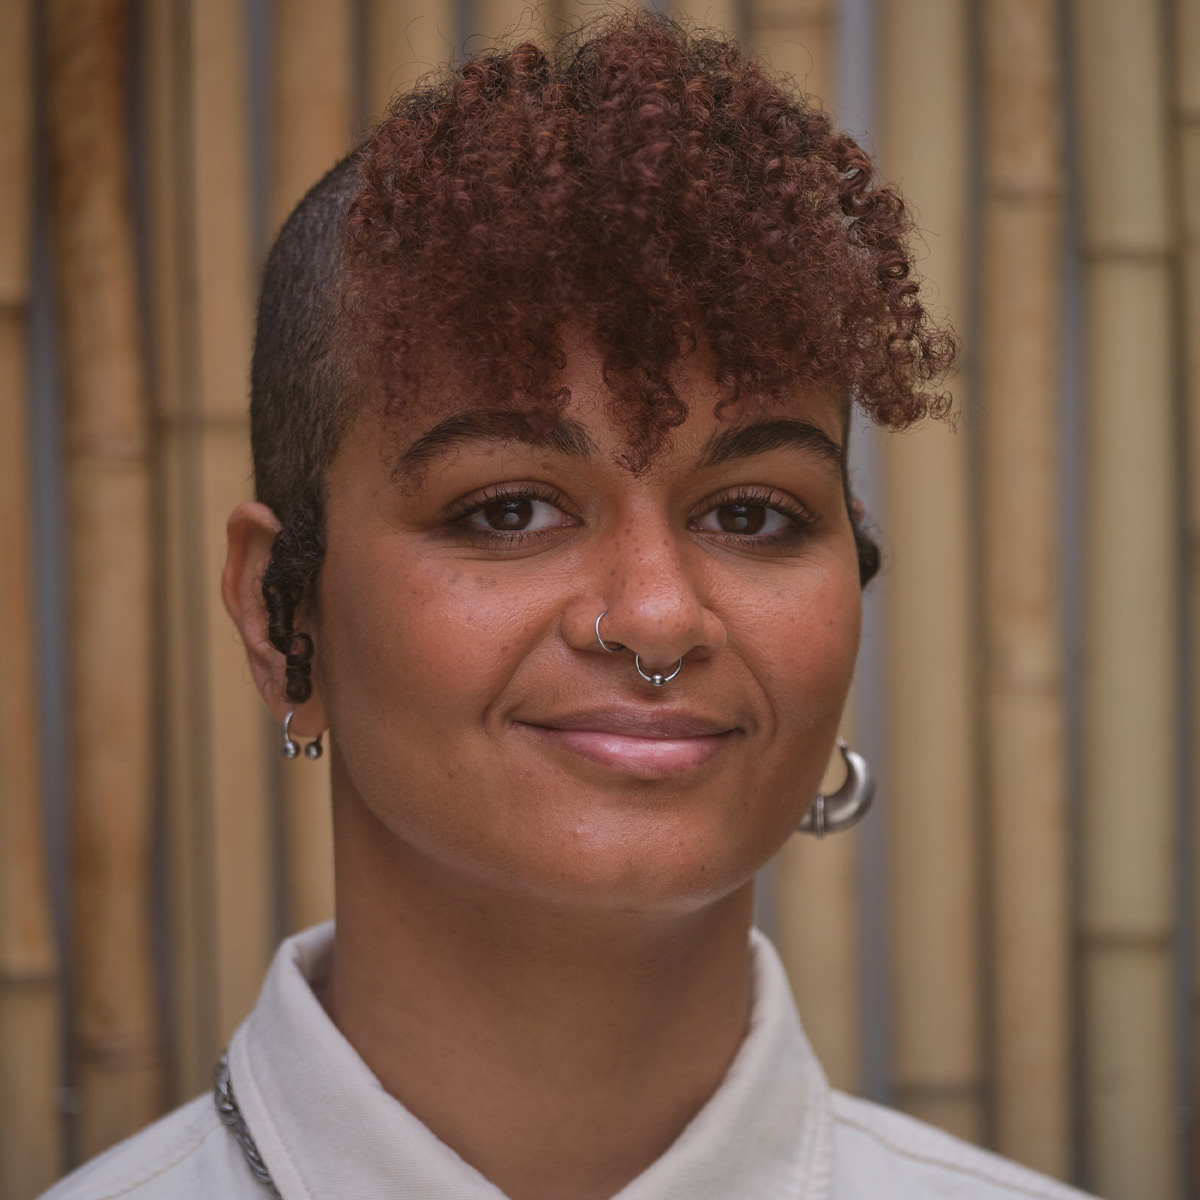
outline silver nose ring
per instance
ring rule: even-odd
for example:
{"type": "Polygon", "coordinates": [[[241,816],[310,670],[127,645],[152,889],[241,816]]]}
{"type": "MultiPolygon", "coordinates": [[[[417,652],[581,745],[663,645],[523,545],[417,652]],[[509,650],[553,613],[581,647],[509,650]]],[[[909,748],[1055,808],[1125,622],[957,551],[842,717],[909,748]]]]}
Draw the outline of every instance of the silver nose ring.
{"type": "Polygon", "coordinates": [[[608,610],[604,610],[597,618],[595,624],[595,631],[596,639],[603,650],[609,653],[620,653],[626,649],[625,645],[618,643],[607,643],[603,638],[600,632],[600,622],[607,613],[608,610]]]}
{"type": "MultiPolygon", "coordinates": [[[[674,669],[668,674],[657,671],[648,673],[642,669],[639,655],[635,653],[634,665],[638,675],[644,680],[655,687],[661,687],[675,678],[680,673],[683,663],[682,656],[678,661],[674,669]]],[[[609,653],[619,653],[627,649],[623,644],[614,642],[610,643],[605,641],[600,632],[600,622],[607,614],[607,610],[603,610],[596,619],[595,626],[595,633],[596,639],[601,648],[609,653]]]]}
{"type": "Polygon", "coordinates": [[[661,687],[672,680],[681,672],[684,658],[680,657],[673,671],[669,674],[664,674],[660,672],[652,672],[648,674],[643,670],[640,664],[640,656],[635,653],[635,669],[641,678],[656,687],[661,687]]]}

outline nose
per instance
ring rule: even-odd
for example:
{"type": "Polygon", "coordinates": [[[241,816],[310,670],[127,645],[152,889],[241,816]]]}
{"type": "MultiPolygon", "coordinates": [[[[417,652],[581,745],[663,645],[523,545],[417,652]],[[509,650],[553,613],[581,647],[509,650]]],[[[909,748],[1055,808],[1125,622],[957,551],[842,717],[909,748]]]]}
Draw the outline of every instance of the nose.
{"type": "Polygon", "coordinates": [[[681,659],[710,657],[722,648],[727,640],[724,623],[707,604],[702,570],[685,542],[686,532],[674,530],[665,517],[649,513],[630,518],[621,528],[598,540],[594,595],[599,601],[588,621],[584,642],[599,650],[595,627],[596,616],[604,610],[599,632],[609,647],[617,643],[638,656],[645,674],[670,673],[681,659]]]}

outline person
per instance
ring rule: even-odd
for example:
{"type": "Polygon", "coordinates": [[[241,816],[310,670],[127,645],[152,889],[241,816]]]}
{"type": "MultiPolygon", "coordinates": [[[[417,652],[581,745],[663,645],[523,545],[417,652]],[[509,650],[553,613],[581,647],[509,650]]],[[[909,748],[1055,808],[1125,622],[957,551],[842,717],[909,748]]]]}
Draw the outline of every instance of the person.
{"type": "Polygon", "coordinates": [[[870,796],[865,764],[848,751],[845,788],[819,796],[858,651],[861,593],[879,558],[848,484],[847,441],[853,404],[890,428],[946,413],[955,335],[926,311],[908,243],[912,217],[858,144],[731,42],[646,13],[623,13],[546,48],[529,42],[478,55],[395,101],[384,121],[302,201],[278,237],[265,271],[251,375],[256,500],[233,511],[222,590],[287,756],[319,756],[330,731],[337,922],[286,940],[215,1078],[217,1087],[52,1189],[54,1200],[447,1198],[458,1200],[913,1200],[936,1197],[1064,1199],[1081,1194],[899,1114],[831,1091],[805,1038],[777,954],[751,924],[754,876],[799,826],[828,834],[859,816],[870,796]]]}

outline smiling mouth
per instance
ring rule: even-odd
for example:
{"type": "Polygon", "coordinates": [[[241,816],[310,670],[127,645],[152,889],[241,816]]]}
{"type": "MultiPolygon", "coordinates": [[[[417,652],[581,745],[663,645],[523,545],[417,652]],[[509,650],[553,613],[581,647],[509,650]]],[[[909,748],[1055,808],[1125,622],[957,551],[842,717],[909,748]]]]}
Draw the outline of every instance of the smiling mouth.
{"type": "Polygon", "coordinates": [[[517,722],[554,750],[617,772],[648,777],[666,777],[686,773],[710,761],[731,743],[739,728],[718,721],[686,715],[655,714],[649,717],[623,711],[611,711],[575,715],[567,718],[517,722]]]}

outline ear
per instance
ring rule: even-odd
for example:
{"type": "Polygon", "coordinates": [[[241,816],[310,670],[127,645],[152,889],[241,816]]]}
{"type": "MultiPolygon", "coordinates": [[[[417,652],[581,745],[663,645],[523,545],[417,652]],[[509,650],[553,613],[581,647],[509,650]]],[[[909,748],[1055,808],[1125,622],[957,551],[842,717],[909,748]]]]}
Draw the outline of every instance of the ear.
{"type": "Polygon", "coordinates": [[[273,543],[282,526],[271,508],[256,502],[243,502],[232,511],[227,524],[228,549],[222,575],[222,598],[242,638],[253,678],[266,704],[276,721],[281,725],[287,712],[295,710],[290,732],[300,737],[315,737],[327,728],[327,720],[314,671],[312,696],[299,706],[286,699],[284,691],[286,680],[284,655],[273,646],[268,635],[268,617],[262,590],[262,580],[270,558],[273,543]]]}

